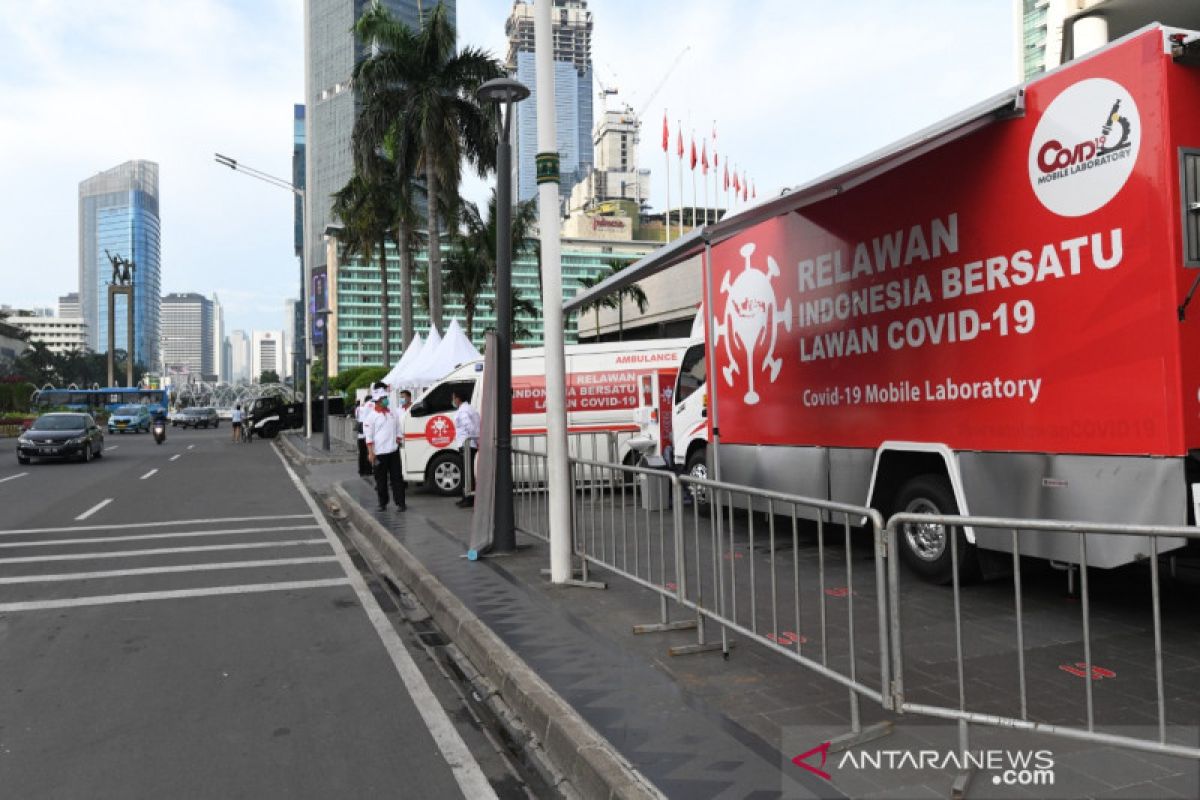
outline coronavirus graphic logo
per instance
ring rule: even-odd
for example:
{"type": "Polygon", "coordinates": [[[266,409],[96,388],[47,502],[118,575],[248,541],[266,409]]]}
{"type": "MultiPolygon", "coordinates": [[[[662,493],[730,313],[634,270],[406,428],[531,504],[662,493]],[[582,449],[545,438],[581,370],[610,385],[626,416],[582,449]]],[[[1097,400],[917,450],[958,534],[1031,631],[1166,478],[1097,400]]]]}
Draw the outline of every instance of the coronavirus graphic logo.
{"type": "Polygon", "coordinates": [[[761,399],[755,388],[756,375],[761,371],[769,371],[769,381],[773,383],[777,378],[783,363],[775,354],[778,337],[778,328],[781,324],[790,332],[792,323],[790,299],[780,308],[772,281],[780,274],[778,263],[768,255],[766,272],[755,268],[750,261],[757,245],[747,242],[739,251],[744,259],[744,268],[731,280],[729,271],[724,275],[720,289],[726,296],[722,319],[716,328],[717,341],[723,340],[728,362],[721,371],[729,387],[734,387],[734,375],[742,371],[735,353],[735,347],[740,350],[744,360],[748,387],[743,399],[747,405],[755,405],[761,399]]]}
{"type": "Polygon", "coordinates": [[[444,448],[450,446],[455,439],[456,431],[453,422],[448,416],[438,415],[431,418],[427,424],[425,432],[426,438],[433,447],[444,448]]]}

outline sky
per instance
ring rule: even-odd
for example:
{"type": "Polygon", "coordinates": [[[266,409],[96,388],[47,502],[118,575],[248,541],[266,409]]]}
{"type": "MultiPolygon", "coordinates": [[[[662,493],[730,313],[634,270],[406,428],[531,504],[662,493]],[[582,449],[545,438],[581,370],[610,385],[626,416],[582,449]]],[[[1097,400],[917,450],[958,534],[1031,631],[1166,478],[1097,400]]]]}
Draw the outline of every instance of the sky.
{"type": "MultiPolygon", "coordinates": [[[[291,194],[214,164],[218,151],[267,173],[290,178],[293,104],[304,99],[302,0],[0,0],[0,216],[8,228],[0,240],[0,304],[55,307],[58,296],[78,289],[78,185],[82,180],[133,158],[159,162],[163,291],[216,293],[225,308],[226,330],[282,328],[284,300],[298,291],[298,263],[293,255],[291,194]]],[[[834,169],[1018,83],[1012,0],[864,0],[836,3],[823,0],[590,0],[594,21],[593,60],[597,82],[619,90],[616,101],[644,111],[639,164],[652,170],[651,210],[663,209],[665,160],[660,145],[664,112],[670,120],[673,155],[676,126],[700,140],[716,126],[718,152],[753,179],[760,199],[834,169]]],[[[458,0],[459,41],[505,56],[504,22],[512,6],[504,0],[458,0]]],[[[471,177],[462,186],[466,198],[484,200],[490,183],[471,177]]],[[[672,206],[678,204],[678,163],[671,155],[672,206]]],[[[685,182],[685,198],[691,203],[690,174],[685,182]]]]}

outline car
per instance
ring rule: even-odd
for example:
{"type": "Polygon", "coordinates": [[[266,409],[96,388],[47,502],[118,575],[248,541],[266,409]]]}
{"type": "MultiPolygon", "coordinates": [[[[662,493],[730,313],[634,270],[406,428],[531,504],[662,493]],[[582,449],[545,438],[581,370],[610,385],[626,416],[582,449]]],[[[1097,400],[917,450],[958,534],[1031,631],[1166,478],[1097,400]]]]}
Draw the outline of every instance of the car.
{"type": "Polygon", "coordinates": [[[152,417],[149,407],[145,405],[124,405],[114,410],[110,416],[107,425],[109,433],[124,433],[128,431],[139,432],[149,432],[152,421],[152,417]]]}
{"type": "Polygon", "coordinates": [[[20,464],[29,464],[33,458],[50,458],[65,459],[76,458],[85,463],[102,456],[104,448],[103,431],[90,414],[56,412],[40,415],[28,429],[19,436],[17,442],[17,459],[20,464]]]}
{"type": "Polygon", "coordinates": [[[201,428],[219,427],[220,420],[215,409],[211,407],[191,407],[178,412],[172,421],[173,426],[201,428]]]}

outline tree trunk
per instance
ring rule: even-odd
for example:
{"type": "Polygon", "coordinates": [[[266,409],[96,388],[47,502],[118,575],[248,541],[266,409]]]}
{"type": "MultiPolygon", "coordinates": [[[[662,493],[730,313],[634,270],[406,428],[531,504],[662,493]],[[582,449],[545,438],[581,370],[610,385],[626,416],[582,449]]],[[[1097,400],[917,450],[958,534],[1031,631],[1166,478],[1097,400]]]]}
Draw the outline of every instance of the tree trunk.
{"type": "Polygon", "coordinates": [[[380,254],[381,290],[381,323],[382,345],[382,366],[389,369],[391,365],[390,354],[390,315],[389,286],[386,253],[386,237],[381,237],[378,243],[380,254]]]}
{"type": "Polygon", "coordinates": [[[413,315],[414,307],[412,289],[411,254],[409,243],[411,239],[408,222],[400,222],[398,227],[397,246],[399,262],[401,289],[402,323],[402,348],[408,347],[414,339],[414,324],[413,315]]]}
{"type": "Polygon", "coordinates": [[[623,341],[623,297],[618,293],[618,342],[623,341]]]}
{"type": "Polygon", "coordinates": [[[473,340],[473,327],[474,309],[472,305],[467,305],[464,309],[465,329],[465,333],[468,340],[473,340]]]}
{"type": "Polygon", "coordinates": [[[437,174],[431,158],[427,155],[426,160],[426,178],[428,197],[428,280],[430,315],[431,323],[441,332],[443,328],[442,285],[440,242],[440,223],[437,205],[438,191],[437,174]]]}

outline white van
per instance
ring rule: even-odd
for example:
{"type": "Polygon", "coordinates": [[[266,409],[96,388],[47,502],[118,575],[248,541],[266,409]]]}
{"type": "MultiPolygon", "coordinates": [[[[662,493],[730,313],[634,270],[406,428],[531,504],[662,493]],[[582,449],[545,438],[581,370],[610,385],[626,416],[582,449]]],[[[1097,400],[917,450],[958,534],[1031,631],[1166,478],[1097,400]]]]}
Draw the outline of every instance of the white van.
{"type": "MultiPolygon", "coordinates": [[[[649,449],[660,454],[670,440],[671,397],[680,360],[688,342],[685,338],[566,346],[568,429],[571,455],[602,461],[631,464],[649,449]],[[663,420],[661,431],[657,425],[651,442],[644,435],[635,439],[646,419],[663,420]]],[[[475,398],[482,397],[483,363],[480,359],[459,366],[416,400],[404,418],[404,479],[424,483],[432,490],[444,495],[460,494],[462,482],[461,454],[455,447],[456,434],[451,393],[459,389],[480,410],[475,398]]],[[[512,359],[513,448],[544,452],[546,427],[544,348],[513,350],[512,359]]]]}

